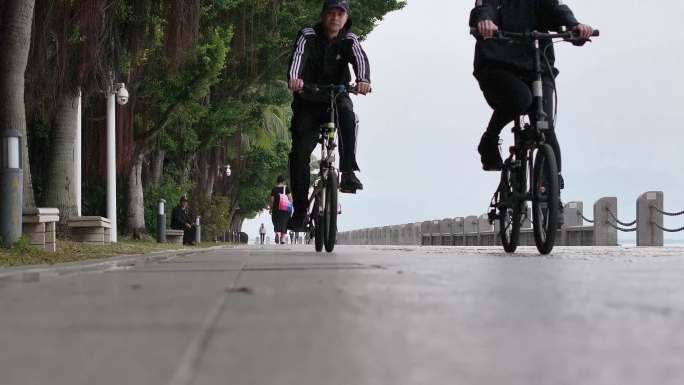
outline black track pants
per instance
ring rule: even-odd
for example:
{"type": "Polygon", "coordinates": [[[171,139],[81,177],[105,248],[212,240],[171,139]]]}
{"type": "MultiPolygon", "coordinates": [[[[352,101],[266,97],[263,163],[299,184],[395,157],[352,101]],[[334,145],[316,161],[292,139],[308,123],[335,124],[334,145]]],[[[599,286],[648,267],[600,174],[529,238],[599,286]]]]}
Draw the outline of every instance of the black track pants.
{"type": "MultiPolygon", "coordinates": [[[[295,211],[305,211],[308,205],[308,192],[311,184],[310,167],[311,155],[318,144],[321,125],[331,120],[328,104],[307,103],[295,101],[292,106],[294,115],[292,121],[291,131],[292,137],[292,149],[289,157],[290,179],[295,211]]],[[[338,109],[339,131],[340,172],[350,172],[359,170],[356,158],[356,148],[357,122],[351,99],[345,95],[338,97],[337,105],[338,109]]]]}
{"type": "MultiPolygon", "coordinates": [[[[498,136],[506,125],[518,117],[529,113],[533,103],[532,82],[510,71],[498,69],[489,69],[479,74],[478,79],[480,87],[488,104],[494,109],[487,131],[498,136]]],[[[561,168],[561,152],[553,124],[554,114],[554,87],[553,80],[548,77],[543,77],[544,109],[549,118],[550,127],[546,135],[546,142],[552,146],[556,156],[559,172],[561,168]]]]}

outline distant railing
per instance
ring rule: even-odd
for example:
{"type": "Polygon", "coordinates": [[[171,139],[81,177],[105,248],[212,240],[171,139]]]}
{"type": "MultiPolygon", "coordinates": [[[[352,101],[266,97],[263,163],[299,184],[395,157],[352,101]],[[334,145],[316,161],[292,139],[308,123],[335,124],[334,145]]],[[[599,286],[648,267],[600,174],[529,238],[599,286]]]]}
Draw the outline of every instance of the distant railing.
{"type": "MultiPolygon", "coordinates": [[[[674,217],[684,216],[684,211],[670,212],[664,210],[664,192],[655,191],[642,194],[637,200],[637,208],[636,219],[632,221],[619,220],[616,197],[604,197],[595,202],[593,209],[594,219],[584,216],[583,202],[570,202],[564,206],[564,226],[560,229],[557,244],[561,246],[618,246],[618,232],[637,233],[637,246],[664,246],[663,232],[673,233],[684,231],[684,227],[678,228],[668,228],[664,226],[663,216],[674,217]],[[585,227],[585,221],[591,225],[585,227]]],[[[478,216],[458,217],[392,226],[388,226],[343,232],[338,235],[338,243],[353,245],[412,245],[435,246],[492,246],[500,244],[498,224],[489,224],[488,215],[478,216]]],[[[534,239],[529,219],[532,215],[528,212],[523,221],[520,244],[534,246],[534,239]]]]}

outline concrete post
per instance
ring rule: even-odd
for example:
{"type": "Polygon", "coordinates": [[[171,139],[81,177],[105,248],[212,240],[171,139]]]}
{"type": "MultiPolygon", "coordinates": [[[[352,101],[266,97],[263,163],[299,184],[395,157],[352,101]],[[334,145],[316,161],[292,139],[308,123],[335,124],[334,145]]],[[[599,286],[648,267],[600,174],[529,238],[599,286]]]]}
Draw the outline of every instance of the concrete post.
{"type": "Polygon", "coordinates": [[[521,227],[523,229],[531,229],[532,227],[532,217],[533,219],[532,212],[532,208],[529,204],[527,207],[527,216],[523,219],[521,227]]]}
{"type": "Polygon", "coordinates": [[[564,227],[575,227],[582,226],[584,222],[582,218],[583,212],[583,202],[568,202],[564,207],[564,227]]]}
{"type": "Polygon", "coordinates": [[[420,223],[420,242],[419,244],[423,246],[429,246],[430,244],[430,228],[431,222],[429,221],[425,221],[420,223]]]}
{"type": "Polygon", "coordinates": [[[166,243],[166,227],[165,208],[166,202],[164,199],[160,199],[158,205],[157,229],[157,242],[164,244],[166,243]]]}
{"type": "Polygon", "coordinates": [[[478,240],[478,244],[481,246],[492,246],[495,242],[495,236],[494,227],[489,222],[489,218],[488,214],[482,214],[478,219],[478,231],[479,235],[478,240]]]}
{"type": "Polygon", "coordinates": [[[453,233],[452,237],[454,246],[465,246],[465,230],[464,225],[465,219],[462,217],[454,218],[453,233]]]}
{"type": "Polygon", "coordinates": [[[610,217],[609,211],[613,213],[616,217],[618,216],[617,205],[617,197],[606,197],[598,200],[594,205],[594,246],[617,246],[617,230],[609,224],[614,222],[611,216],[610,217]]]}
{"type": "Polygon", "coordinates": [[[664,232],[656,226],[663,227],[664,223],[663,214],[657,211],[658,208],[661,212],[664,208],[664,194],[660,191],[653,191],[642,194],[637,201],[637,246],[656,246],[660,247],[664,245],[664,232]]]}
{"type": "Polygon", "coordinates": [[[417,222],[413,224],[412,229],[412,245],[416,245],[420,246],[422,244],[421,237],[421,222],[417,222]]]}
{"type": "Polygon", "coordinates": [[[440,237],[440,245],[445,246],[453,246],[453,232],[454,218],[445,218],[440,221],[439,229],[440,237]]]}
{"type": "Polygon", "coordinates": [[[441,245],[440,226],[440,221],[438,220],[433,220],[432,222],[431,220],[430,231],[430,245],[435,246],[441,245]]]}
{"type": "Polygon", "coordinates": [[[478,242],[479,222],[478,217],[474,216],[469,216],[465,218],[464,226],[465,236],[465,246],[476,246],[478,242]]]}
{"type": "Polygon", "coordinates": [[[390,245],[400,245],[400,237],[402,228],[403,227],[399,225],[399,226],[395,225],[390,227],[390,245]]]}

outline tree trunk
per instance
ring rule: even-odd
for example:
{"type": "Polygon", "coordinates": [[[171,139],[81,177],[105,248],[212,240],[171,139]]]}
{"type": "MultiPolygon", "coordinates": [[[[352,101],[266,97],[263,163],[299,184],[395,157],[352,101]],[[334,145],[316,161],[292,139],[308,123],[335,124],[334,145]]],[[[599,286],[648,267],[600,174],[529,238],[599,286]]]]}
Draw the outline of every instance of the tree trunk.
{"type": "Polygon", "coordinates": [[[77,216],[76,188],[79,188],[74,183],[75,140],[78,123],[78,96],[63,94],[58,101],[59,107],[55,121],[54,134],[48,174],[46,202],[48,206],[58,208],[60,212],[60,223],[65,224],[70,217],[77,216]]]}
{"type": "Polygon", "coordinates": [[[150,183],[152,187],[159,187],[161,183],[162,179],[164,163],[166,154],[165,150],[160,149],[154,153],[151,166],[152,168],[150,175],[151,178],[150,183]]]}
{"type": "Polygon", "coordinates": [[[143,191],[142,174],[144,155],[136,151],[135,155],[128,174],[128,200],[127,233],[135,239],[141,239],[146,233],[144,200],[143,191]]]}
{"type": "Polygon", "coordinates": [[[31,39],[32,22],[35,2],[31,0],[3,0],[0,9],[0,129],[17,129],[23,137],[22,144],[24,181],[23,196],[25,207],[34,207],[35,205],[29,162],[26,118],[24,98],[25,86],[25,75],[31,39]]]}

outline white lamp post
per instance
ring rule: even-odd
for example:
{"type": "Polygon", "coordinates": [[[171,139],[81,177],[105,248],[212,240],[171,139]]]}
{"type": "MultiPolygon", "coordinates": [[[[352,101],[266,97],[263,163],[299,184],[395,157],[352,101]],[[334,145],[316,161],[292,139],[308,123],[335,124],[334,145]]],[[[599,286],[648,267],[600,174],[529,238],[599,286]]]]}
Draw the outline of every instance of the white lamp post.
{"type": "Polygon", "coordinates": [[[0,246],[8,248],[21,238],[22,232],[23,198],[22,143],[22,139],[21,134],[16,130],[10,129],[0,130],[0,246]]]}
{"type": "Polygon", "coordinates": [[[118,231],[117,226],[116,191],[117,191],[116,182],[116,122],[115,118],[116,104],[123,105],[127,104],[129,99],[129,95],[124,83],[115,83],[107,97],[107,215],[111,222],[111,242],[116,244],[118,231]]]}

